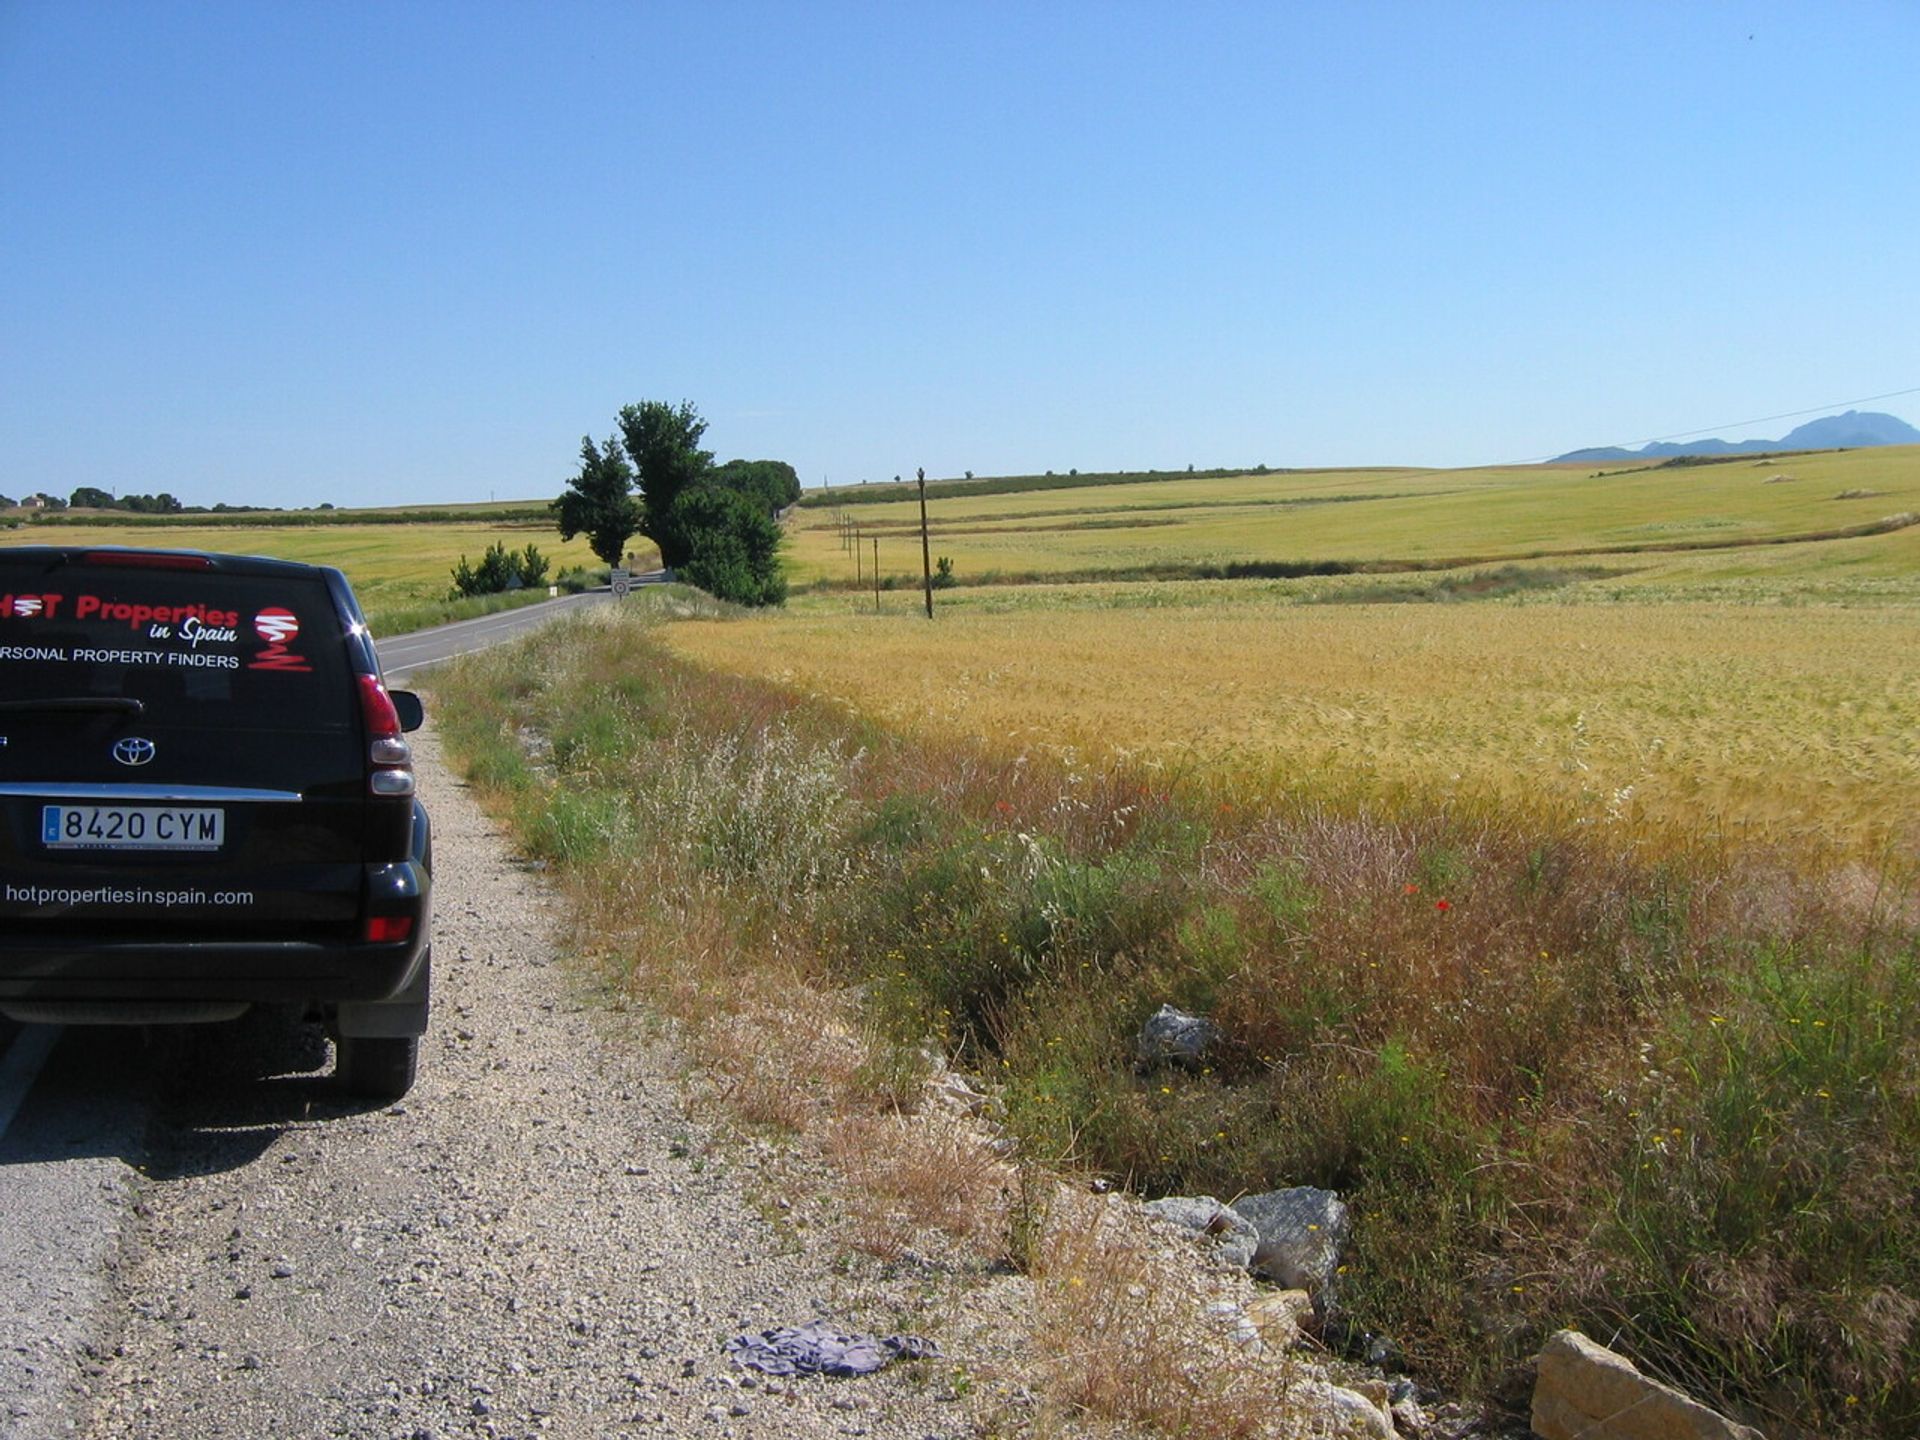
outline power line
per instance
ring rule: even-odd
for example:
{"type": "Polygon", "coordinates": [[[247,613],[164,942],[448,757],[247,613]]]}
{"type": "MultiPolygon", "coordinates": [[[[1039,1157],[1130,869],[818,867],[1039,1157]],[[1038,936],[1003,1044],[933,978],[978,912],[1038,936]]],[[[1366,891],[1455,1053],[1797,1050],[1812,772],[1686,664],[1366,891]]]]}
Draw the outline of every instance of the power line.
{"type": "Polygon", "coordinates": [[[1920,385],[1906,389],[1789,412],[1653,437],[1641,444],[1690,438],[1720,430],[1738,429],[1788,418],[1797,418],[1839,408],[1920,393],[1920,385]]]}
{"type": "MultiPolygon", "coordinates": [[[[1687,439],[1787,419],[1819,414],[1832,410],[1920,393],[1920,386],[1787,412],[1660,435],[1641,440],[1608,447],[1579,447],[1635,449],[1650,444],[1687,439]]],[[[1555,458],[1551,456],[1541,456],[1521,463],[1537,463],[1555,458]]]]}

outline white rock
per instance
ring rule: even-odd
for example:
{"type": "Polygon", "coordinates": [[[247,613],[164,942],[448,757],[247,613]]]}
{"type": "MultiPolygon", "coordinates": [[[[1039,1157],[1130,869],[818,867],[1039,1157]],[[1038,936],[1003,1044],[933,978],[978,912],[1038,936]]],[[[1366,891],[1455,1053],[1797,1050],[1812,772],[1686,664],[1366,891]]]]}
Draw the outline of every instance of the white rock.
{"type": "Polygon", "coordinates": [[[1216,1257],[1236,1269],[1245,1269],[1252,1261],[1260,1240],[1259,1232],[1250,1221],[1214,1197],[1205,1195],[1194,1197],[1172,1196],[1144,1203],[1143,1209],[1149,1216],[1176,1224],[1212,1240],[1216,1257]]]}
{"type": "Polygon", "coordinates": [[[1358,1392],[1322,1379],[1298,1382],[1289,1388],[1289,1396],[1297,1405],[1328,1418],[1332,1434],[1344,1437],[1357,1437],[1361,1440],[1398,1440],[1398,1434],[1389,1413],[1358,1392]]]}

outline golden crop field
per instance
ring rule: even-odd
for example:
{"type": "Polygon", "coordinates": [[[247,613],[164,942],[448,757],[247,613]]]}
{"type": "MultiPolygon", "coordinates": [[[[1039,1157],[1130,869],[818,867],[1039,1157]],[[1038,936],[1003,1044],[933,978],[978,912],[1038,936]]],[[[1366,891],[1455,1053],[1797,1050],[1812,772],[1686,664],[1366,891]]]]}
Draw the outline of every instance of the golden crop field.
{"type": "MultiPolygon", "coordinates": [[[[1176,770],[1222,772],[1259,784],[1352,794],[1492,797],[1568,808],[1589,823],[1648,829],[1675,825],[1767,840],[1809,840],[1853,850],[1920,845],[1920,526],[1855,538],[1632,553],[1629,544],[1806,535],[1920,508],[1920,449],[1825,454],[1594,477],[1591,471],[1360,472],[1153,483],[945,501],[934,552],[954,555],[961,586],[938,592],[935,624],[918,615],[918,591],[856,596],[841,589],[799,597],[785,613],[673,626],[668,642],[689,658],[786,683],[896,724],[1019,746],[1133,754],[1176,770]],[[1161,521],[1126,540],[1145,561],[1235,553],[1357,558],[1560,553],[1565,558],[1463,572],[1499,579],[1488,597],[1435,604],[1435,572],[1298,579],[972,585],[963,582],[993,554],[1042,573],[1099,568],[1098,556],[1119,553],[1111,532],[1052,527],[1151,500],[1161,521]],[[1412,498],[1294,507],[1258,503],[1315,487],[1348,495],[1419,490],[1412,498]]],[[[851,569],[823,512],[802,512],[795,570],[851,569]]],[[[863,525],[900,507],[858,506],[863,525]]]]}
{"type": "MultiPolygon", "coordinates": [[[[962,582],[1029,576],[1122,572],[1135,567],[1263,561],[1430,562],[1738,544],[1865,526],[1895,514],[1920,512],[1920,447],[1896,447],[1673,467],[1528,466],[1455,471],[1353,470],[1171,480],[940,500],[929,506],[932,550],[951,559],[962,582]]],[[[918,503],[904,497],[883,503],[811,503],[796,512],[790,527],[789,569],[796,584],[852,582],[856,570],[845,527],[860,527],[864,567],[878,538],[882,575],[919,576],[918,503]]]]}
{"type": "Polygon", "coordinates": [[[1223,598],[1206,608],[951,613],[932,625],[908,615],[791,615],[674,626],[668,639],[681,654],[834,698],[893,723],[1035,747],[1134,752],[1175,768],[1225,766],[1251,777],[1436,796],[1465,793],[1563,801],[1594,821],[1711,823],[1768,837],[1815,837],[1851,848],[1920,837],[1920,669],[1920,612],[1910,608],[1768,608],[1669,603],[1307,606],[1223,598]]]}

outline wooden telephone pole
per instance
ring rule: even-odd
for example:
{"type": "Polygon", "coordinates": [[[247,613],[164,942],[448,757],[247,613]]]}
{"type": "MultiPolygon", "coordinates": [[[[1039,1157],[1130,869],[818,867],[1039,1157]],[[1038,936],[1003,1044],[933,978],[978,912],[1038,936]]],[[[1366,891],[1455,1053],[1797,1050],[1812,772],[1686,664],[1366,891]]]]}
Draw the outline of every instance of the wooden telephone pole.
{"type": "Polygon", "coordinates": [[[928,535],[925,471],[923,467],[917,471],[919,495],[923,556],[923,579],[926,617],[931,620],[933,616],[930,551],[928,535]]]}

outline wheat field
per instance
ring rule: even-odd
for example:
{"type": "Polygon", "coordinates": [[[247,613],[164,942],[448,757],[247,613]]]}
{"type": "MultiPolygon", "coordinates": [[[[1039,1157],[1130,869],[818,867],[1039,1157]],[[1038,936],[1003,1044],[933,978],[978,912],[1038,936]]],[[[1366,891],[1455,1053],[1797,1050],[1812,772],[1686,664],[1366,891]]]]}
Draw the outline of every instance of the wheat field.
{"type": "MultiPolygon", "coordinates": [[[[940,499],[930,506],[933,553],[949,556],[963,583],[1050,574],[1096,575],[1135,567],[1269,561],[1427,564],[1452,560],[1496,560],[1537,555],[1660,553],[1656,547],[1724,546],[1830,533],[1920,511],[1920,447],[1762,457],[1674,467],[1641,464],[1619,469],[1558,465],[1444,471],[1399,469],[1286,472],[1158,481],[940,499]]],[[[857,573],[847,531],[860,528],[862,574],[878,539],[880,573],[917,581],[920,569],[917,502],[903,491],[899,499],[851,504],[845,494],[812,498],[791,518],[788,566],[794,583],[851,583],[857,573]]]]}
{"type": "MultiPolygon", "coordinates": [[[[1354,521],[1369,504],[1463,509],[1455,529],[1420,541],[1430,551],[1563,550],[1594,565],[1570,575],[1530,561],[1540,588],[1468,604],[1394,603],[1428,598],[1432,575],[1330,576],[1302,580],[966,586],[939,592],[937,621],[926,623],[914,593],[857,596],[831,591],[801,598],[787,613],[673,626],[667,641],[686,657],[772,679],[896,725],[1023,748],[1129,754],[1176,772],[1292,791],[1548,805],[1584,823],[1644,831],[1672,828],[1865,852],[1920,844],[1920,526],[1858,538],[1633,554],[1607,548],[1640,537],[1801,534],[1853,503],[1880,514],[1920,505],[1920,451],[1836,453],[1592,478],[1589,471],[1428,473],[1426,500],[1272,509],[1300,527],[1346,516],[1344,542],[1360,558],[1416,549],[1411,533],[1382,507],[1379,527],[1354,521]],[[1863,502],[1834,500],[1848,489],[1873,491],[1863,502]],[[1595,487],[1583,505],[1567,499],[1580,485],[1595,487]]],[[[1149,531],[1153,555],[1197,555],[1214,545],[1219,506],[1246,508],[1247,486],[1214,478],[945,502],[955,523],[935,551],[966,556],[959,529],[995,526],[1040,569],[1063,569],[1095,552],[1083,533],[1018,525],[1054,526],[1061,510],[1152,500],[1191,518],[1149,531]]],[[[1321,484],[1367,494],[1404,484],[1385,471],[1247,478],[1254,488],[1321,484]]],[[[811,516],[795,542],[801,572],[834,535],[811,516]]]]}

